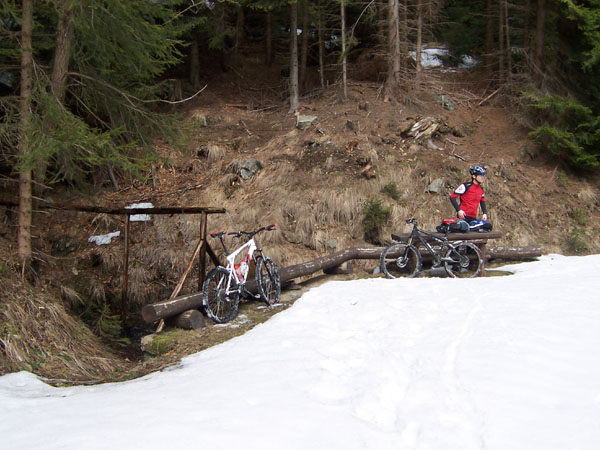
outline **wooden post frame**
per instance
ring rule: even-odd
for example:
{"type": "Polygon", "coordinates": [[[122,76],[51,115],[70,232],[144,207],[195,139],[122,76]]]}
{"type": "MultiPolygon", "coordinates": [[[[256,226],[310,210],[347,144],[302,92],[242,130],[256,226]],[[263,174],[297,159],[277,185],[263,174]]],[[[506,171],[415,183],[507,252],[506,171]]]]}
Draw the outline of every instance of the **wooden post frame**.
{"type": "MultiPolygon", "coordinates": [[[[127,317],[128,293],[128,270],[129,248],[130,216],[138,214],[155,215],[165,214],[169,215],[180,214],[202,214],[201,236],[197,249],[200,254],[200,261],[205,261],[205,252],[209,252],[208,253],[215,265],[220,265],[219,260],[206,241],[207,218],[209,214],[226,214],[225,208],[203,207],[163,207],[141,208],[111,208],[95,206],[59,204],[40,204],[37,209],[48,209],[94,213],[98,214],[121,215],[126,215],[123,258],[123,279],[121,305],[121,318],[124,322],[127,317]]],[[[202,271],[205,270],[205,262],[202,266],[199,280],[203,284],[205,274],[202,271]]],[[[17,203],[8,201],[1,204],[18,207],[17,203]]],[[[197,255],[192,258],[192,263],[186,272],[185,277],[188,273],[197,255]]],[[[173,298],[178,292],[174,292],[173,298]]]]}
{"type": "Polygon", "coordinates": [[[124,260],[123,264],[124,268],[123,277],[122,293],[121,306],[121,319],[124,323],[127,317],[128,290],[128,269],[129,247],[129,238],[130,220],[130,216],[128,213],[126,216],[126,220],[124,236],[124,260]]]}
{"type": "Polygon", "coordinates": [[[203,212],[201,216],[200,237],[201,241],[204,245],[205,251],[200,252],[198,256],[199,275],[198,278],[198,291],[201,291],[204,281],[205,277],[206,265],[206,249],[208,244],[206,240],[207,228],[207,214],[203,212]]]}

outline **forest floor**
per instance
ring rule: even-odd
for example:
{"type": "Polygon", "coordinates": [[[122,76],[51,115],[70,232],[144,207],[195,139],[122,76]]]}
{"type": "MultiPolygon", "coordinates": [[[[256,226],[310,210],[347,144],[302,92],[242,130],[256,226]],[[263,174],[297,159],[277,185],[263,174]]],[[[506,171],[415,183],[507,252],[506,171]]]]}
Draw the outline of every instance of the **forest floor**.
{"type": "MultiPolygon", "coordinates": [[[[103,173],[98,173],[93,194],[56,188],[47,195],[52,201],[120,208],[134,203],[149,202],[158,207],[224,207],[229,213],[209,216],[208,231],[249,229],[277,222],[279,231],[259,235],[259,243],[281,268],[355,245],[384,245],[392,232],[406,231],[405,219],[415,216],[423,227],[432,229],[444,218],[454,216],[448,197],[453,187],[469,179],[468,168],[476,163],[488,168],[485,187],[491,223],[505,236],[493,246],[539,246],[546,253],[580,254],[600,252],[600,183],[597,175],[577,175],[544,155],[528,137],[525,118],[517,116],[504,97],[473,73],[430,73],[419,90],[405,92],[402,101],[382,102],[381,83],[364,79],[360,67],[351,72],[347,100],[342,100],[340,89],[332,87],[301,100],[300,116],[316,116],[315,122],[305,130],[297,128],[298,117],[288,112],[282,88],[261,84],[257,65],[249,65],[245,71],[207,79],[204,92],[180,108],[182,128],[191,136],[182,147],[156,142],[160,158],[144,180],[121,178],[116,191],[103,173]],[[364,242],[364,206],[376,202],[389,210],[389,217],[374,242],[364,242]],[[417,139],[406,132],[414,123],[430,117],[437,128],[431,139],[417,139]],[[235,171],[241,160],[258,159],[263,168],[247,180],[235,171]],[[456,110],[445,109],[441,100],[450,98],[456,110]]],[[[101,312],[105,304],[114,313],[119,312],[124,235],[101,247],[87,241],[90,236],[123,230],[123,217],[48,210],[35,215],[35,246],[38,255],[37,280],[31,284],[21,281],[16,266],[16,213],[0,206],[0,286],[3,302],[0,306],[0,374],[25,368],[58,384],[129,379],[176,364],[181,357],[241,334],[289,306],[311,285],[333,279],[325,276],[308,277],[282,293],[281,307],[265,308],[253,300],[242,304],[237,319],[225,326],[215,326],[207,318],[205,327],[191,332],[168,327],[159,335],[152,334],[156,324],[144,324],[139,316],[142,305],[167,299],[183,272],[199,237],[199,217],[187,215],[156,216],[149,222],[132,223],[128,318],[122,346],[114,346],[115,316],[101,312]]],[[[337,279],[372,276],[377,261],[357,262],[353,275],[336,275],[337,279]]],[[[197,291],[197,282],[190,278],[181,293],[197,291]]],[[[16,199],[14,185],[5,182],[4,189],[16,199]]]]}

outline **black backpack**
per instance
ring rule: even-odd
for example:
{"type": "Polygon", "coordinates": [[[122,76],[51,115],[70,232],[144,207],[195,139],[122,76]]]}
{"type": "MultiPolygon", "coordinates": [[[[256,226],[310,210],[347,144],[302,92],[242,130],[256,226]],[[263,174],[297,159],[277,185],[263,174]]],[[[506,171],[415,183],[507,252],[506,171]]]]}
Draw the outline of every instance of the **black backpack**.
{"type": "Polygon", "coordinates": [[[435,228],[439,233],[443,233],[462,232],[464,233],[469,231],[469,225],[466,221],[455,218],[449,219],[444,219],[440,225],[435,228]]]}

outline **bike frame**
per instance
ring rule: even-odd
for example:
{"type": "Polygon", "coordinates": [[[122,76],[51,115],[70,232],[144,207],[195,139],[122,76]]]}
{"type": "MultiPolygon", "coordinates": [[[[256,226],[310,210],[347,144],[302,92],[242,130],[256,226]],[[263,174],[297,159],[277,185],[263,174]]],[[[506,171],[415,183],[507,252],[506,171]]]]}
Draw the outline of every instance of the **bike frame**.
{"type": "MultiPolygon", "coordinates": [[[[254,254],[258,249],[253,237],[237,249],[226,257],[227,263],[226,268],[232,272],[235,272],[235,260],[236,256],[240,254],[243,250],[247,249],[246,258],[248,264],[252,260],[254,260],[254,254]]],[[[239,280],[239,284],[245,284],[249,271],[245,271],[243,280],[239,280]]]]}
{"type": "Polygon", "coordinates": [[[454,248],[453,244],[450,244],[447,238],[441,238],[426,230],[418,228],[416,223],[413,223],[413,230],[411,231],[411,235],[408,240],[408,245],[414,245],[415,239],[418,239],[433,257],[435,266],[439,266],[443,262],[448,260],[448,261],[452,262],[451,258],[444,258],[442,255],[444,254],[444,250],[448,248],[454,248]],[[424,239],[422,235],[428,236],[436,242],[440,243],[440,251],[436,252],[432,245],[425,239],[424,239]]]}
{"type": "MultiPolygon", "coordinates": [[[[235,264],[235,259],[242,251],[246,250],[246,260],[249,265],[251,260],[256,262],[255,253],[262,253],[262,251],[257,245],[254,239],[254,234],[252,234],[249,240],[229,254],[223,238],[223,236],[227,233],[223,232],[217,234],[225,251],[226,255],[227,264],[225,268],[228,270],[227,284],[225,289],[226,295],[237,290],[241,295],[242,291],[246,293],[248,292],[244,289],[248,276],[249,270],[246,270],[242,279],[238,280],[235,264]],[[233,281],[235,278],[235,284],[233,281]]],[[[235,232],[227,234],[240,237],[243,233],[241,232],[235,232]]]]}

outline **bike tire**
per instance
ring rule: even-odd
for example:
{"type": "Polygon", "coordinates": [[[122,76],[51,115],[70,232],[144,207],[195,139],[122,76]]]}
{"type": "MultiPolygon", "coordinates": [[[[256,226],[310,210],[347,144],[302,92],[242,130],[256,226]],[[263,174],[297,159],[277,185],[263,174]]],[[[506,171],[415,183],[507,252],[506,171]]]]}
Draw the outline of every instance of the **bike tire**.
{"type": "MultiPolygon", "coordinates": [[[[209,272],[203,284],[202,293],[202,300],[204,309],[207,316],[215,322],[220,324],[228,322],[233,319],[238,310],[239,302],[239,292],[235,291],[229,294],[225,294],[228,279],[230,271],[227,268],[219,266],[209,272]]],[[[237,288],[237,282],[233,276],[232,281],[235,285],[230,288],[237,288]]]]}
{"type": "Polygon", "coordinates": [[[255,275],[258,292],[261,300],[269,306],[273,305],[279,302],[281,291],[281,286],[279,273],[276,265],[272,259],[268,257],[258,257],[256,265],[256,275],[255,275]]]}
{"type": "Polygon", "coordinates": [[[444,258],[452,259],[454,261],[444,261],[444,268],[449,276],[455,278],[471,278],[479,276],[481,274],[483,266],[483,258],[480,250],[475,244],[468,242],[459,242],[453,244],[453,248],[449,248],[444,258]]]}
{"type": "Polygon", "coordinates": [[[380,259],[380,270],[387,278],[392,279],[403,277],[407,277],[411,278],[416,276],[421,270],[422,264],[422,260],[420,252],[415,246],[404,242],[394,243],[387,247],[382,253],[380,259]]]}

